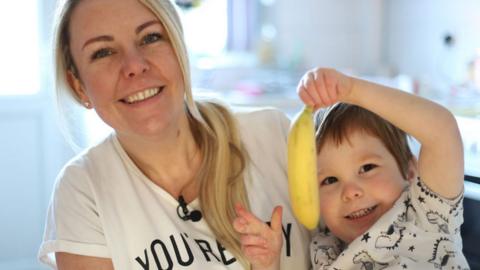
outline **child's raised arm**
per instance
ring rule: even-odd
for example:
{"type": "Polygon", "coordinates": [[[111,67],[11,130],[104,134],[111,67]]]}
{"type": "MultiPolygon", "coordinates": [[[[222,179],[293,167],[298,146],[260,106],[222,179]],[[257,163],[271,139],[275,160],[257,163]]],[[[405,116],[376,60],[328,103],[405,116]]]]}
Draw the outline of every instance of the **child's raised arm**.
{"type": "Polygon", "coordinates": [[[243,253],[252,265],[251,270],[276,270],[280,269],[280,255],[283,243],[282,228],[282,208],[278,205],[273,211],[270,226],[263,222],[246,210],[240,205],[236,205],[235,208],[237,216],[233,224],[235,230],[240,233],[240,240],[243,253]]]}
{"type": "Polygon", "coordinates": [[[454,116],[445,108],[429,100],[395,89],[359,79],[347,76],[335,70],[318,68],[310,71],[302,78],[297,90],[300,97],[305,104],[313,106],[317,108],[331,105],[337,102],[351,103],[372,111],[417,139],[421,144],[421,148],[418,163],[419,175],[431,190],[447,198],[454,198],[460,194],[463,188],[464,167],[463,154],[463,147],[459,130],[454,116]]]}

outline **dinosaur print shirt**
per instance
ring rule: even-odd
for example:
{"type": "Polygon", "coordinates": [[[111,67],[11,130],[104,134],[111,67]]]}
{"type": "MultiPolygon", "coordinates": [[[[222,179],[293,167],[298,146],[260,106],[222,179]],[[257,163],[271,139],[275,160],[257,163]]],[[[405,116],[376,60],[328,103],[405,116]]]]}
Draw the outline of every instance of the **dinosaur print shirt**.
{"type": "Polygon", "coordinates": [[[310,250],[313,269],[318,270],[328,269],[333,270],[359,269],[364,270],[393,269],[470,269],[462,251],[462,241],[460,235],[460,227],[463,222],[463,194],[452,200],[443,198],[430,190],[421,180],[417,179],[403,192],[392,208],[387,212],[366,232],[347,245],[326,230],[321,230],[312,238],[310,250]]]}

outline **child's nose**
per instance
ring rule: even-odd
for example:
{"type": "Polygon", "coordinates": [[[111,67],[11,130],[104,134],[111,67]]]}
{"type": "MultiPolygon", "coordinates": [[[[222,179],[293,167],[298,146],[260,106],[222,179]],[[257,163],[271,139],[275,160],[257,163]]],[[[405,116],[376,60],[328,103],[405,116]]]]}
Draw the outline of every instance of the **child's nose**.
{"type": "Polygon", "coordinates": [[[362,197],[364,193],[363,190],[358,184],[354,183],[345,183],[342,192],[342,200],[345,201],[353,200],[358,198],[362,197]]]}

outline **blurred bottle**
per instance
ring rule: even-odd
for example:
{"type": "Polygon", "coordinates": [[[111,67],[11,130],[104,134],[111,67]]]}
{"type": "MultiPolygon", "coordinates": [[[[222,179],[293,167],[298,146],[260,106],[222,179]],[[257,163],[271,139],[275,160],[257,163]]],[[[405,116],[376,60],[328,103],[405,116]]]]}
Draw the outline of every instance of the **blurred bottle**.
{"type": "Polygon", "coordinates": [[[470,64],[469,76],[471,81],[472,82],[475,89],[480,92],[480,49],[479,47],[476,51],[476,53],[470,64]]]}
{"type": "Polygon", "coordinates": [[[266,23],[262,25],[261,30],[260,37],[259,41],[257,45],[257,55],[259,62],[262,66],[274,66],[276,63],[275,50],[275,46],[274,44],[277,33],[276,27],[272,24],[266,23]]]}

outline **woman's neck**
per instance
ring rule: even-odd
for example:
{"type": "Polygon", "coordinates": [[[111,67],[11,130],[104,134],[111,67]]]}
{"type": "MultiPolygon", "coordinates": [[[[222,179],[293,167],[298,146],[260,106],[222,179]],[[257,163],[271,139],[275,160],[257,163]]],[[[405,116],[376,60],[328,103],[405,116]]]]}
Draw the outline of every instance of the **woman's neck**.
{"type": "Polygon", "coordinates": [[[162,188],[176,198],[182,194],[188,202],[197,197],[198,191],[198,184],[195,177],[200,167],[202,158],[199,147],[196,143],[187,120],[187,123],[175,129],[160,136],[150,137],[130,137],[118,135],[119,141],[129,156],[138,168],[153,182],[162,188]]]}

